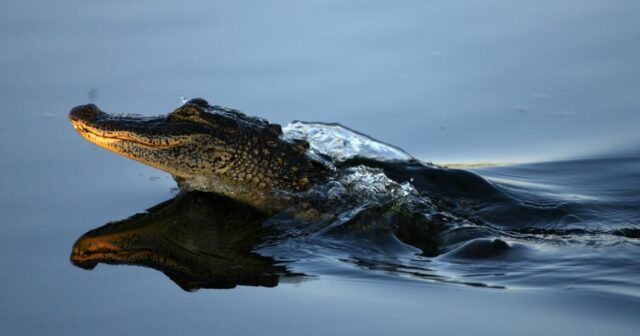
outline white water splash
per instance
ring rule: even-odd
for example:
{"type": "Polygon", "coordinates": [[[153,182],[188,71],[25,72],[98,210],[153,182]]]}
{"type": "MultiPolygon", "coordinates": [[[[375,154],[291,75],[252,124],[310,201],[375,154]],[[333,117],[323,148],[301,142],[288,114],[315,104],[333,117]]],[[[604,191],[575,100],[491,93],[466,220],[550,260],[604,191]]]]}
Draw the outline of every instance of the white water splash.
{"type": "Polygon", "coordinates": [[[283,138],[287,140],[304,140],[308,142],[312,151],[329,157],[335,162],[342,162],[357,157],[365,158],[382,161],[405,161],[414,159],[412,156],[401,149],[376,140],[364,134],[352,130],[338,124],[310,123],[297,121],[293,121],[283,128],[283,138]]]}

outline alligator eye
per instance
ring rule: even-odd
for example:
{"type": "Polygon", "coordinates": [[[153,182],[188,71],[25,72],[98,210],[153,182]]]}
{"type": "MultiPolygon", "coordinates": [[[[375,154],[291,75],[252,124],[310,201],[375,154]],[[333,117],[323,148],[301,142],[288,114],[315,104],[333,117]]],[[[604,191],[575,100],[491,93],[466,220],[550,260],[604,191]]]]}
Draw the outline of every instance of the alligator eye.
{"type": "Polygon", "coordinates": [[[187,103],[181,107],[170,113],[167,119],[169,121],[192,121],[196,122],[202,119],[198,116],[202,113],[199,106],[193,105],[187,103]]]}
{"type": "MultiPolygon", "coordinates": [[[[189,102],[174,111],[167,116],[167,122],[187,122],[194,123],[212,128],[214,129],[231,133],[235,133],[240,127],[237,117],[223,114],[218,112],[210,112],[199,106],[189,102]]],[[[207,103],[203,100],[204,103],[207,103]]]]}

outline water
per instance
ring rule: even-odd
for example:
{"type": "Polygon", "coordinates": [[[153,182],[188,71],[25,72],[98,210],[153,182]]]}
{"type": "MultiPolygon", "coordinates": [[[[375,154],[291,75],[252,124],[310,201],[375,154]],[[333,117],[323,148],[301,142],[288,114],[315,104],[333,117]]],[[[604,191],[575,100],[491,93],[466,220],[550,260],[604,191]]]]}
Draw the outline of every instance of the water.
{"type": "Polygon", "coordinates": [[[500,2],[313,3],[279,2],[266,4],[193,2],[170,5],[155,2],[57,3],[32,1],[7,3],[0,14],[0,167],[2,187],[0,194],[0,334],[270,334],[536,334],[634,335],[640,325],[639,213],[638,91],[639,9],[637,2],[571,1],[523,4],[500,2]],[[71,107],[92,101],[109,112],[165,114],[180,104],[180,96],[203,98],[284,124],[292,120],[336,122],[350,127],[292,124],[316,141],[315,151],[333,153],[343,178],[315,192],[351,197],[334,209],[340,216],[317,223],[281,215],[268,218],[205,194],[179,195],[170,176],[93,146],[76,135],[65,117],[71,107]],[[74,244],[84,233],[116,221],[121,231],[138,228],[138,251],[152,251],[180,263],[180,268],[159,265],[166,259],[135,259],[147,267],[69,262],[74,244]],[[406,161],[411,155],[426,162],[520,162],[516,164],[448,169],[406,161]],[[325,142],[330,130],[351,141],[325,142]],[[398,147],[373,142],[363,133],[398,147]],[[146,215],[129,218],[154,206],[146,215]]]}

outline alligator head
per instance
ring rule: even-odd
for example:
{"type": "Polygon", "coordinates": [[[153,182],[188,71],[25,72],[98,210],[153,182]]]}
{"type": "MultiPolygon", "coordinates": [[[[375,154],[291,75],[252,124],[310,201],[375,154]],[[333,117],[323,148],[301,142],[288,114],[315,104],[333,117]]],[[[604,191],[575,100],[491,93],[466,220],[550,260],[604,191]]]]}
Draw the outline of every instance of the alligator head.
{"type": "Polygon", "coordinates": [[[281,200],[274,196],[276,191],[303,191],[327,174],[327,170],[321,163],[310,158],[307,154],[308,143],[301,141],[292,142],[282,139],[280,125],[269,123],[263,119],[247,116],[239,111],[218,106],[210,106],[204,99],[193,99],[166,116],[157,117],[119,116],[106,113],[93,104],[78,106],[71,110],[69,117],[74,128],[86,139],[102,147],[172,174],[182,189],[217,192],[267,211],[277,210],[283,207],[281,200]]]}

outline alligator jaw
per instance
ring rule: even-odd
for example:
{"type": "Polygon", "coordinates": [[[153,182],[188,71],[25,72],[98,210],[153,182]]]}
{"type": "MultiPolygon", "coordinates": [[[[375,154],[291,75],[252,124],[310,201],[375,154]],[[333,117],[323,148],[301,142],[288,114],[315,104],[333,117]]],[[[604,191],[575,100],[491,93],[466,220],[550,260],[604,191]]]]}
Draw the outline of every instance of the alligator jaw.
{"type": "Polygon", "coordinates": [[[138,117],[134,118],[113,116],[99,110],[98,107],[92,104],[76,106],[70,111],[69,118],[75,130],[87,140],[100,146],[110,150],[116,151],[117,144],[125,142],[134,143],[141,146],[156,148],[166,148],[176,146],[188,141],[187,137],[181,136],[159,136],[160,130],[167,132],[166,127],[162,127],[163,118],[142,118],[138,117]],[[150,124],[154,129],[154,134],[148,131],[150,124]]]}
{"type": "MultiPolygon", "coordinates": [[[[167,117],[118,116],[105,113],[93,104],[89,104],[74,107],[69,114],[69,120],[76,131],[87,140],[99,146],[119,154],[167,172],[175,176],[187,177],[199,173],[198,169],[190,170],[188,169],[195,166],[193,161],[200,163],[205,161],[199,153],[193,153],[186,158],[184,153],[190,152],[184,148],[200,141],[203,137],[207,137],[207,130],[201,126],[192,123],[174,122],[168,122],[167,117]],[[191,163],[186,161],[192,159],[191,163]]],[[[204,170],[206,163],[197,168],[204,170]]]]}

